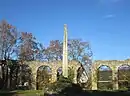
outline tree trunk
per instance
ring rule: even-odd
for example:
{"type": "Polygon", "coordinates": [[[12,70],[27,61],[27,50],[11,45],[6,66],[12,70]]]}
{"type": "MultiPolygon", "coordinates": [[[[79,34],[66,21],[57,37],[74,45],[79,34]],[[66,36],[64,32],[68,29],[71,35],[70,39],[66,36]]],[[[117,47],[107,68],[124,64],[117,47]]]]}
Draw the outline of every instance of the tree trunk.
{"type": "Polygon", "coordinates": [[[5,82],[5,89],[7,89],[8,85],[8,65],[6,68],[6,76],[4,84],[5,82]]]}
{"type": "Polygon", "coordinates": [[[12,89],[12,73],[13,73],[11,68],[10,73],[10,89],[12,89]]]}
{"type": "Polygon", "coordinates": [[[16,88],[18,88],[18,78],[19,66],[17,66],[16,73],[16,88]]]}
{"type": "Polygon", "coordinates": [[[2,64],[1,69],[2,67],[1,73],[2,71],[2,77],[1,84],[1,88],[5,87],[4,86],[4,81],[5,77],[4,70],[4,66],[2,64]]]}

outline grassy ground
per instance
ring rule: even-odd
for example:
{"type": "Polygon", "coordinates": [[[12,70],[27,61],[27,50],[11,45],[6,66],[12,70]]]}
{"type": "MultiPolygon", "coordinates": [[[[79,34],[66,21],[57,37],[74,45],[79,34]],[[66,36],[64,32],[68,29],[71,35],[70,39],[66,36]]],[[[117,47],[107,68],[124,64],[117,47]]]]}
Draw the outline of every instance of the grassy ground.
{"type": "MultiPolygon", "coordinates": [[[[89,91],[82,92],[79,94],[76,93],[75,95],[75,90],[73,94],[72,90],[69,91],[66,91],[67,94],[69,94],[65,96],[130,96],[130,92],[124,91],[95,91],[97,90],[93,91],[95,90],[91,91],[93,90],[87,90],[89,91]]],[[[14,91],[0,91],[0,96],[44,96],[43,93],[43,91],[41,90],[16,90],[14,91]]],[[[57,94],[59,95],[55,95],[58,96],[63,96],[65,95],[57,94]]]]}
{"type": "Polygon", "coordinates": [[[0,91],[0,96],[43,96],[43,90],[16,90],[14,91],[0,91]]]}

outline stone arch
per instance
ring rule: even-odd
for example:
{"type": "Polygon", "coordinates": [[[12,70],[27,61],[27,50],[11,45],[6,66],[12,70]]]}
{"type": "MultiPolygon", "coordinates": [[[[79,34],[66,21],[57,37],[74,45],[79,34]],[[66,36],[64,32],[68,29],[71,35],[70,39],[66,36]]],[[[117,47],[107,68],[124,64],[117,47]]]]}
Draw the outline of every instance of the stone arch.
{"type": "Polygon", "coordinates": [[[96,66],[96,70],[102,68],[100,67],[105,66],[111,69],[112,70],[113,69],[111,64],[110,66],[110,63],[103,64],[101,63],[102,64],[97,64],[96,66]]]}
{"type": "Polygon", "coordinates": [[[36,81],[37,85],[36,83],[37,89],[42,89],[45,85],[46,87],[46,84],[50,83],[52,76],[52,71],[50,67],[51,66],[44,65],[40,66],[37,70],[37,74],[36,81]]]}
{"type": "Polygon", "coordinates": [[[98,67],[104,64],[104,65],[108,65],[112,70],[112,76],[113,86],[113,90],[118,90],[118,67],[122,65],[122,64],[126,64],[130,65],[130,59],[126,59],[128,60],[98,60],[93,62],[92,71],[91,69],[92,75],[91,74],[92,80],[92,90],[97,90],[97,74],[96,76],[97,72],[98,71],[96,71],[98,67]]]}
{"type": "Polygon", "coordinates": [[[86,86],[88,82],[87,82],[89,77],[88,76],[87,72],[86,74],[85,66],[81,64],[80,65],[77,70],[77,83],[81,84],[81,86],[85,87],[86,86]]]}
{"type": "Polygon", "coordinates": [[[81,67],[80,66],[77,70],[77,83],[82,83],[80,82],[81,76],[83,73],[83,68],[81,67]]]}
{"type": "Polygon", "coordinates": [[[119,66],[118,69],[118,85],[119,89],[124,89],[128,87],[130,87],[130,65],[128,64],[123,64],[119,66]]]}
{"type": "Polygon", "coordinates": [[[112,89],[113,85],[112,87],[112,70],[109,66],[105,65],[101,65],[101,66],[97,68],[97,88],[100,90],[101,89],[105,90],[103,89],[107,90],[105,89],[109,90],[107,89],[112,89]]]}
{"type": "Polygon", "coordinates": [[[77,80],[78,70],[81,66],[82,65],[78,62],[74,61],[69,61],[69,69],[70,67],[73,71],[74,69],[74,77],[73,81],[74,83],[78,83],[77,80]]]}
{"type": "Polygon", "coordinates": [[[52,70],[52,67],[50,63],[49,62],[45,62],[35,61],[28,61],[30,62],[25,61],[25,62],[29,67],[30,65],[30,67],[32,71],[32,80],[33,78],[31,85],[32,85],[32,89],[35,89],[36,91],[37,87],[36,89],[37,85],[37,71],[40,66],[49,66],[52,70]]]}
{"type": "MultiPolygon", "coordinates": [[[[102,61],[104,60],[100,61],[102,60],[98,60],[94,62],[93,63],[91,71],[91,78],[92,84],[91,82],[92,86],[92,90],[97,90],[98,86],[97,82],[98,84],[97,79],[98,79],[97,76],[97,72],[98,74],[97,69],[101,67],[99,66],[105,65],[103,66],[108,66],[112,71],[112,75],[113,77],[113,73],[114,67],[113,68],[114,63],[112,63],[116,61],[106,61],[108,60],[104,61],[106,60],[102,61]]],[[[113,78],[112,79],[113,81],[113,78]]]]}
{"type": "MultiPolygon", "coordinates": [[[[60,67],[62,67],[62,61],[48,62],[33,61],[28,61],[30,62],[25,61],[25,62],[29,67],[30,65],[31,70],[32,68],[33,82],[32,83],[33,89],[36,89],[36,83],[37,71],[40,66],[49,66],[51,68],[52,72],[52,76],[51,81],[52,83],[56,81],[57,79],[57,69],[60,67]]],[[[74,61],[69,61],[68,64],[69,62],[68,67],[69,67],[73,69],[74,71],[74,83],[78,83],[76,82],[77,76],[77,70],[80,66],[80,64],[78,62],[74,61]]]]}
{"type": "Polygon", "coordinates": [[[124,66],[130,66],[130,62],[120,62],[120,64],[119,62],[117,66],[116,64],[115,70],[117,70],[118,72],[119,67],[126,65],[124,66]]]}

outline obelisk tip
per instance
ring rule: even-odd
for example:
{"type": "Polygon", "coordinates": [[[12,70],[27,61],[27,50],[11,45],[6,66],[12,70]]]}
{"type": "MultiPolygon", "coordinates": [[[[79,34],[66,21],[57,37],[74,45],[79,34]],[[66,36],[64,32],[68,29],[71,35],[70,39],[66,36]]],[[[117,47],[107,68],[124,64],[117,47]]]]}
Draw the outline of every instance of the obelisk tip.
{"type": "Polygon", "coordinates": [[[67,26],[67,24],[64,24],[64,26],[67,26]]]}

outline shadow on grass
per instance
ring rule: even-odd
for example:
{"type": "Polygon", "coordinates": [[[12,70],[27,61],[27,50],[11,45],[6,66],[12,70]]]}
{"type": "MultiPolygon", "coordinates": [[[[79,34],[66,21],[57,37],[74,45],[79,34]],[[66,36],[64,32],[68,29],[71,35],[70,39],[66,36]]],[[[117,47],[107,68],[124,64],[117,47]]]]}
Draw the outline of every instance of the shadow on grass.
{"type": "Polygon", "coordinates": [[[4,91],[6,90],[1,90],[0,92],[0,96],[15,96],[16,92],[17,91],[6,91],[8,90],[4,91]]]}
{"type": "Polygon", "coordinates": [[[75,84],[71,84],[73,85],[71,87],[67,87],[65,88],[60,92],[56,94],[46,94],[43,96],[130,96],[130,91],[99,91],[95,90],[91,91],[93,90],[87,90],[89,91],[82,90],[82,89],[79,85],[75,84]]]}
{"type": "Polygon", "coordinates": [[[45,96],[43,94],[43,90],[20,90],[10,91],[4,90],[2,91],[1,89],[0,94],[0,96],[45,96]]]}

